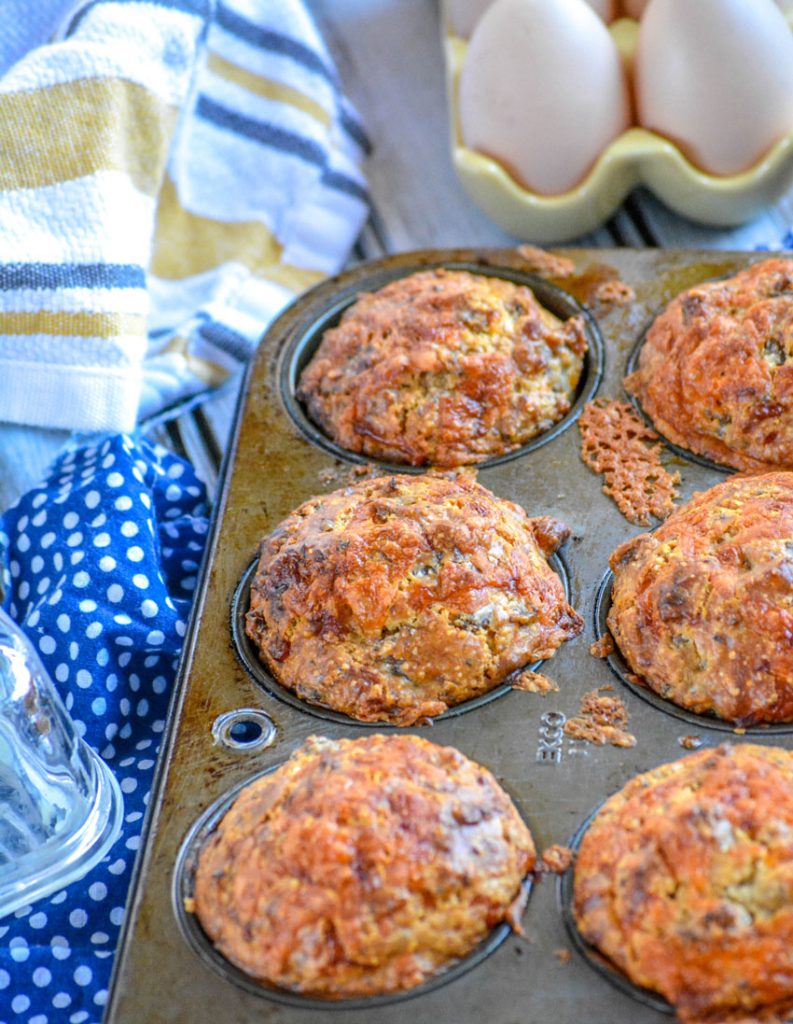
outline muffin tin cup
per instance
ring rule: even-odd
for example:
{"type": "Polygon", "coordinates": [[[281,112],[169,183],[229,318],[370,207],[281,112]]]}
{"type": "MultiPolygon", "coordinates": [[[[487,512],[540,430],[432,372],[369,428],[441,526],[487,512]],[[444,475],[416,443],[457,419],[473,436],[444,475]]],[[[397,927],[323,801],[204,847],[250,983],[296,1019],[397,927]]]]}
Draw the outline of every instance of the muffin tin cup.
{"type": "MultiPolygon", "coordinates": [[[[309,706],[251,670],[261,668],[254,650],[242,661],[240,583],[262,538],[303,501],[355,478],[354,464],[365,460],[330,448],[299,425],[287,406],[293,349],[325,315],[332,320],[356,295],[423,268],[460,265],[485,274],[526,268],[518,250],[466,250],[398,254],[323,282],[284,312],[263,338],[250,369],[195,602],[139,868],[125,922],[104,1024],[154,1020],[169,1024],[212,1024],[227,1019],[239,1024],[325,1024],[331,1012],[337,1024],[403,1024],[409,1013],[412,1024],[507,1024],[552,1020],[557,1024],[664,1024],[669,1008],[601,977],[565,925],[553,879],[535,885],[523,921],[530,942],[509,938],[470,971],[459,964],[427,986],[379,1003],[317,1000],[265,988],[227,964],[183,910],[182,896],[189,895],[191,859],[219,810],[250,777],[280,763],[312,733],[336,740],[369,734],[354,720],[309,706]],[[268,742],[257,746],[252,711],[269,716],[260,733],[268,742]],[[228,622],[233,603],[238,636],[233,642],[228,622]]],[[[543,670],[560,685],[557,693],[493,692],[469,714],[463,705],[407,732],[456,749],[489,769],[527,815],[538,850],[563,842],[596,805],[635,775],[684,756],[687,734],[700,734],[703,748],[721,744],[732,727],[705,716],[695,716],[614,680],[613,667],[588,654],[590,643],[603,631],[604,595],[598,595],[611,551],[641,530],[627,522],[602,490],[602,481],[581,462],[578,430],[562,429],[549,439],[500,463],[476,466],[482,486],[536,514],[565,520],[572,533],[564,548],[571,603],[585,619],[585,634],[562,645],[543,670]],[[624,700],[637,745],[631,748],[598,747],[566,735],[565,723],[579,713],[584,695],[611,682],[624,700]]],[[[607,351],[596,393],[622,401],[624,365],[642,329],[677,292],[722,273],[731,273],[758,259],[758,254],[616,249],[562,251],[576,269],[565,285],[574,296],[592,294],[592,283],[619,277],[637,293],[633,307],[596,313],[607,351]]],[[[725,478],[685,455],[679,460],[681,501],[725,478]]],[[[793,747],[793,739],[781,730],[758,728],[746,735],[755,743],[793,747]]],[[[385,732],[394,727],[378,722],[370,727],[385,732]]]]}
{"type": "MultiPolygon", "coordinates": [[[[658,993],[641,987],[632,982],[622,970],[587,941],[579,930],[573,912],[574,882],[574,869],[572,865],[567,871],[557,877],[557,905],[564,922],[570,940],[577,952],[593,970],[613,986],[643,1005],[663,1014],[674,1016],[675,1011],[671,1004],[658,993]]],[[[591,812],[568,842],[567,846],[576,856],[587,831],[601,809],[602,804],[591,812]]]]}
{"type": "MultiPolygon", "coordinates": [[[[670,441],[662,432],[645,410],[637,397],[632,394],[628,393],[628,400],[642,420],[655,431],[664,446],[680,458],[694,463],[712,471],[727,474],[738,472],[737,468],[716,461],[670,441]]],[[[638,370],[641,352],[652,324],[652,321],[642,333],[633,347],[628,358],[625,370],[626,377],[638,370]]],[[[658,315],[664,311],[659,309],[658,315]]]]}
{"type": "Polygon", "coordinates": [[[498,278],[531,288],[541,305],[563,321],[577,315],[582,317],[588,344],[581,376],[570,409],[559,421],[510,452],[465,465],[480,471],[523,457],[555,439],[576,421],[584,406],[597,392],[604,370],[604,347],[597,321],[572,295],[541,277],[512,267],[489,265],[471,260],[423,260],[412,266],[409,262],[395,268],[391,259],[387,258],[369,265],[366,278],[332,296],[309,304],[305,314],[287,340],[282,352],[278,374],[282,401],[293,422],[307,439],[341,461],[361,465],[372,464],[391,472],[419,474],[427,471],[432,465],[415,466],[403,463],[393,463],[343,448],[330,437],[310,418],[304,405],[297,396],[300,375],[316,352],[326,331],[336,326],[346,310],[352,306],[362,291],[371,292],[418,271],[436,269],[464,271],[482,276],[498,278]]]}
{"type": "MultiPolygon", "coordinates": [[[[372,1010],[425,995],[451,982],[477,967],[501,946],[514,930],[506,921],[496,925],[484,939],[465,957],[455,961],[426,982],[414,988],[375,996],[340,999],[323,998],[284,989],[253,977],[228,960],[214,945],[204,930],[197,915],[187,909],[187,904],[194,896],[195,871],[201,850],[243,789],[258,779],[272,773],[283,765],[282,761],[240,782],[220,797],[197,819],[188,832],[178,853],[172,880],[172,896],[173,908],[182,936],[202,963],[231,984],[263,1000],[304,1010],[339,1011],[361,1009],[372,1010]]],[[[521,884],[522,896],[527,903],[533,886],[532,876],[528,874],[521,884]]],[[[522,810],[512,798],[522,819],[522,810]]]]}
{"type": "MultiPolygon", "coordinates": [[[[258,564],[257,558],[251,564],[241,578],[233,596],[230,621],[232,637],[236,654],[252,678],[270,694],[293,707],[316,717],[343,724],[376,729],[380,731],[402,728],[386,721],[362,721],[327,707],[302,700],[297,694],[276,680],[259,658],[256,648],[245,632],[245,619],[250,606],[250,591],[258,564]]],[[[527,670],[538,671],[545,662],[540,660],[516,670],[504,681],[486,692],[451,707],[445,712],[430,719],[434,723],[456,717],[484,706],[511,692],[513,688],[510,679],[527,670]]],[[[562,582],[566,601],[571,602],[569,569],[558,551],[547,559],[548,564],[562,582]]]]}
{"type": "MultiPolygon", "coordinates": [[[[741,727],[736,723],[721,719],[712,714],[696,713],[660,696],[646,682],[637,681],[641,677],[630,668],[614,640],[614,650],[606,659],[608,666],[621,683],[644,701],[666,714],[685,722],[699,730],[712,730],[734,734],[740,729],[739,735],[748,740],[762,736],[781,736],[793,734],[793,723],[772,723],[741,727]]],[[[609,635],[607,620],[610,609],[614,574],[610,569],[604,574],[597,591],[594,608],[594,629],[596,641],[609,635]]]]}

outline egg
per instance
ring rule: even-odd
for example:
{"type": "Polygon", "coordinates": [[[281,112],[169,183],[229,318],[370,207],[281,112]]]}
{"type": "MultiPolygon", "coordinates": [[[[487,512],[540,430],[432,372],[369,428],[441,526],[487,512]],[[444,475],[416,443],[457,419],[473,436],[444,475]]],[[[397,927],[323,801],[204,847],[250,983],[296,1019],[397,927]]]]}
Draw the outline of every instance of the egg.
{"type": "Polygon", "coordinates": [[[604,24],[584,0],[496,0],[479,21],[471,40],[459,80],[459,109],[460,129],[464,145],[498,160],[521,185],[544,196],[567,192],[584,178],[606,146],[628,127],[630,105],[623,67],[616,46],[604,24]]]}
{"type": "Polygon", "coordinates": [[[778,139],[793,130],[793,34],[774,0],[651,0],[641,21],[634,70],[639,122],[645,127],[673,140],[695,166],[715,175],[733,175],[754,166],[778,139]]]}
{"type": "Polygon", "coordinates": [[[649,0],[623,0],[622,5],[624,13],[627,16],[639,20],[648,4],[649,0]]]}
{"type": "Polygon", "coordinates": [[[467,38],[471,35],[477,23],[485,10],[493,4],[494,0],[446,0],[446,11],[453,32],[460,37],[467,38]]]}
{"type": "Polygon", "coordinates": [[[600,16],[606,23],[611,22],[616,15],[616,0],[585,0],[600,16]]]}
{"type": "MultiPolygon", "coordinates": [[[[453,32],[460,37],[469,38],[482,15],[496,0],[446,0],[446,12],[453,32]]],[[[616,15],[616,0],[585,0],[608,24],[616,15]]],[[[556,0],[545,0],[549,4],[553,4],[556,0]]]]}

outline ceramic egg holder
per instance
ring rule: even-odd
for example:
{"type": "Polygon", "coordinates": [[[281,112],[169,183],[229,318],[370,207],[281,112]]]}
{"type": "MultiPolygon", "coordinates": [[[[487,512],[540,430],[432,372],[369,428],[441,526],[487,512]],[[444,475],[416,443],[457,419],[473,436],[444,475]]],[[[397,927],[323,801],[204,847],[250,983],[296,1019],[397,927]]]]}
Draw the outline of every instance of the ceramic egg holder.
{"type": "MultiPolygon", "coordinates": [[[[610,217],[634,186],[645,185],[673,211],[704,224],[717,227],[737,226],[757,216],[763,208],[778,201],[793,182],[793,131],[781,139],[753,167],[737,175],[715,176],[696,168],[671,141],[642,127],[632,127],[607,146],[585,178],[575,188],[554,196],[536,194],[519,184],[498,161],[462,145],[457,102],[459,78],[469,43],[453,33],[444,11],[444,48],[450,119],[452,159],[458,177],[469,196],[489,217],[512,235],[541,243],[566,241],[594,230],[610,217]]],[[[638,22],[624,17],[607,26],[625,62],[631,67],[638,37],[638,22]]],[[[793,12],[786,16],[793,29],[793,12]]]]}

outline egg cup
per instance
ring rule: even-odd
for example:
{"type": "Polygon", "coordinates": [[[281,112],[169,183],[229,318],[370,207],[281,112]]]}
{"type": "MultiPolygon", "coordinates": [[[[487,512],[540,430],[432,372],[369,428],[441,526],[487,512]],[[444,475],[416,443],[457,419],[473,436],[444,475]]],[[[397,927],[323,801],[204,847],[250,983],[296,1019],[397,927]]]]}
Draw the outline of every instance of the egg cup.
{"type": "MultiPolygon", "coordinates": [[[[757,216],[763,208],[778,201],[793,182],[793,131],[779,140],[755,165],[740,174],[725,176],[710,175],[694,166],[671,140],[642,127],[631,127],[608,145],[584,179],[575,188],[555,196],[540,195],[521,186],[499,162],[462,144],[457,100],[460,74],[468,47],[467,41],[453,34],[445,7],[442,16],[451,141],[452,161],[461,184],[472,200],[493,220],[512,235],[541,243],[565,241],[593,230],[610,217],[632,189],[643,184],[675,212],[711,227],[737,226],[757,216]]],[[[630,66],[638,39],[638,22],[624,17],[608,26],[623,60],[630,66]]],[[[793,13],[786,15],[793,28],[793,13]]]]}

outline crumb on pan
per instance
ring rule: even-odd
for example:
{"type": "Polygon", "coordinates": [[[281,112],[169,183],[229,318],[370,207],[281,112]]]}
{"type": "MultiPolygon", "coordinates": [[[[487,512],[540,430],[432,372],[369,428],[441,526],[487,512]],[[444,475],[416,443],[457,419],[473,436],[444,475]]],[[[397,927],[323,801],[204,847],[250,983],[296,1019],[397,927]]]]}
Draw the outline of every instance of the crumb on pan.
{"type": "Polygon", "coordinates": [[[674,510],[680,476],[678,472],[670,473],[661,465],[660,457],[664,446],[658,442],[658,435],[644,423],[629,404],[605,399],[597,399],[586,404],[578,423],[582,441],[581,456],[587,467],[604,477],[603,492],[610,496],[628,521],[638,525],[649,525],[651,516],[664,520],[674,510]]]}
{"type": "Polygon", "coordinates": [[[599,284],[594,291],[594,302],[602,311],[613,308],[632,304],[636,298],[635,292],[631,286],[620,280],[610,280],[599,284]]]}
{"type": "Polygon", "coordinates": [[[565,722],[564,729],[565,734],[574,739],[584,740],[599,746],[609,744],[614,746],[628,748],[636,745],[636,737],[628,732],[629,714],[623,700],[617,696],[605,695],[598,690],[591,690],[582,697],[579,715],[570,718],[565,722]]]}
{"type": "Polygon", "coordinates": [[[567,966],[572,960],[572,952],[567,948],[561,947],[553,950],[553,953],[559,962],[560,966],[567,966]]]}
{"type": "Polygon", "coordinates": [[[525,669],[520,672],[512,679],[511,684],[513,689],[527,692],[545,694],[559,691],[559,686],[555,681],[540,673],[529,669],[525,669]]]}
{"type": "Polygon", "coordinates": [[[320,482],[327,485],[334,484],[351,485],[363,478],[373,478],[380,475],[384,475],[386,471],[374,463],[358,464],[351,467],[341,463],[336,463],[335,465],[321,468],[317,475],[320,482]]]}
{"type": "Polygon", "coordinates": [[[348,450],[395,463],[449,467],[474,463],[515,450],[562,419],[570,409],[583,368],[587,342],[583,318],[577,315],[562,321],[541,306],[528,286],[494,276],[439,269],[419,272],[397,280],[370,294],[363,294],[344,312],[340,324],[326,331],[317,350],[299,378],[298,394],[312,420],[340,445],[348,450]]]}
{"type": "Polygon", "coordinates": [[[597,640],[592,643],[589,648],[590,655],[596,658],[602,659],[606,658],[613,653],[615,649],[613,639],[610,633],[606,632],[597,640]]]}
{"type": "Polygon", "coordinates": [[[242,790],[199,852],[195,878],[195,908],[203,929],[221,954],[249,975],[291,991],[335,1000],[413,989],[471,952],[500,921],[519,929],[525,879],[534,867],[535,851],[530,833],[509,797],[489,771],[451,747],[441,747],[418,737],[392,735],[336,740],[312,737],[275,771],[261,776],[242,790]]]}
{"type": "Polygon", "coordinates": [[[526,269],[541,276],[560,279],[572,276],[575,271],[575,265],[571,259],[553,254],[539,247],[527,244],[523,244],[517,247],[517,251],[526,265],[526,269]]]}
{"type": "Polygon", "coordinates": [[[541,858],[537,863],[535,869],[539,873],[563,874],[570,866],[574,858],[574,851],[568,847],[557,844],[553,844],[543,850],[541,858]]]}
{"type": "Polygon", "coordinates": [[[703,738],[698,735],[686,735],[678,738],[678,742],[683,749],[692,750],[699,749],[703,743],[703,738]]]}

